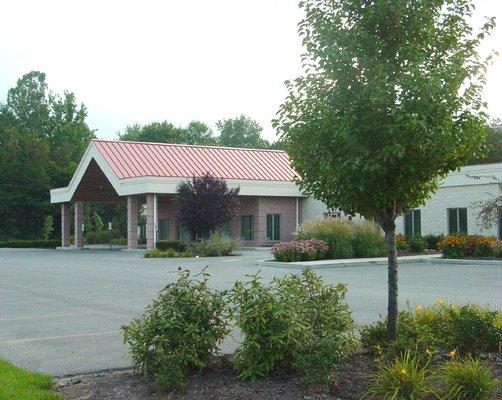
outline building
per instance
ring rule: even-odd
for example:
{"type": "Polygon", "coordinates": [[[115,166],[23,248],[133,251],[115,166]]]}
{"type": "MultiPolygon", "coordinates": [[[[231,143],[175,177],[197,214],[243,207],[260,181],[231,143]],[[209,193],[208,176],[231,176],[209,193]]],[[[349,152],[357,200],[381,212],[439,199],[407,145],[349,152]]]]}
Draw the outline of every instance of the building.
{"type": "MultiPolygon", "coordinates": [[[[303,195],[293,181],[297,175],[291,167],[287,154],[283,151],[137,142],[93,140],[86,151],[68,187],[51,190],[51,203],[61,203],[62,221],[62,247],[70,247],[70,205],[74,209],[75,243],[78,248],[83,245],[83,207],[86,202],[96,203],[127,202],[128,234],[128,249],[138,248],[138,211],[145,206],[147,248],[153,248],[157,240],[184,240],[187,234],[181,221],[177,219],[176,188],[180,182],[209,172],[216,177],[225,179],[229,187],[240,187],[240,213],[224,229],[234,238],[240,240],[244,246],[263,246],[291,239],[299,224],[303,221],[327,217],[340,217],[344,214],[329,211],[323,203],[303,195]]],[[[500,195],[500,183],[502,179],[502,163],[466,166],[458,172],[454,172],[441,182],[440,187],[424,206],[397,220],[397,233],[416,234],[466,232],[470,234],[482,234],[502,237],[502,222],[500,216],[490,229],[485,229],[478,224],[479,202],[500,195]]]]}
{"type": "Polygon", "coordinates": [[[83,207],[85,202],[98,203],[127,202],[128,234],[128,248],[135,249],[138,245],[138,214],[141,206],[146,205],[146,228],[147,248],[153,248],[156,241],[183,239],[186,234],[182,222],[177,219],[176,198],[176,187],[181,182],[209,172],[215,177],[225,179],[229,187],[240,187],[240,213],[225,229],[235,238],[241,240],[243,245],[252,246],[268,245],[284,240],[290,240],[300,221],[300,203],[303,196],[293,181],[296,175],[290,164],[287,154],[282,151],[136,142],[93,140],[86,151],[68,187],[51,190],[51,203],[61,203],[62,221],[62,247],[70,247],[70,205],[74,206],[75,245],[79,248],[83,243],[83,207]]]}
{"type": "Polygon", "coordinates": [[[464,233],[495,236],[502,239],[502,209],[490,228],[485,228],[478,222],[478,216],[481,209],[480,203],[494,198],[501,195],[502,173],[502,162],[500,163],[484,164],[467,166],[460,169],[460,171],[450,173],[440,184],[439,188],[430,198],[424,206],[402,217],[397,219],[397,232],[412,235],[464,233]]]}

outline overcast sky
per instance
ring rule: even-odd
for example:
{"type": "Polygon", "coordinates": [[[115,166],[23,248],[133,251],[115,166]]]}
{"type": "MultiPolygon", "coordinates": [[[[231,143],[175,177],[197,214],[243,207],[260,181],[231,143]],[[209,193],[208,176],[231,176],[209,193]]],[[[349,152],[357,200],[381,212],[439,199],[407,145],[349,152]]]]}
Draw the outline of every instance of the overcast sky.
{"type": "MultiPolygon", "coordinates": [[[[275,140],[275,134],[270,122],[286,94],[283,82],[301,74],[300,61],[301,47],[296,26],[301,17],[296,0],[224,0],[102,1],[0,0],[0,101],[5,101],[6,93],[24,73],[34,70],[46,72],[49,86],[53,91],[72,90],[88,109],[88,122],[100,138],[116,138],[116,133],[129,124],[166,120],[182,126],[195,118],[213,126],[217,120],[245,114],[257,120],[264,128],[264,137],[275,140]]],[[[491,115],[502,118],[502,55],[487,74],[488,85],[485,94],[491,115]]],[[[497,16],[500,25],[482,50],[502,48],[502,0],[478,0],[477,23],[486,15],[497,16]]]]}

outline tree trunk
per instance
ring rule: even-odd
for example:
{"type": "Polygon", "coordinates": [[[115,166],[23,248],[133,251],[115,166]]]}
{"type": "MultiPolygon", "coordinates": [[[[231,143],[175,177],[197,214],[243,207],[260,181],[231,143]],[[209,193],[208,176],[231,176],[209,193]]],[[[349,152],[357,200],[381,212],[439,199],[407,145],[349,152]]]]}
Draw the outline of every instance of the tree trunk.
{"type": "Polygon", "coordinates": [[[388,250],[388,305],[387,328],[387,336],[389,341],[394,341],[397,337],[398,302],[398,274],[397,255],[395,231],[395,224],[393,223],[388,225],[385,230],[385,234],[388,250]]]}

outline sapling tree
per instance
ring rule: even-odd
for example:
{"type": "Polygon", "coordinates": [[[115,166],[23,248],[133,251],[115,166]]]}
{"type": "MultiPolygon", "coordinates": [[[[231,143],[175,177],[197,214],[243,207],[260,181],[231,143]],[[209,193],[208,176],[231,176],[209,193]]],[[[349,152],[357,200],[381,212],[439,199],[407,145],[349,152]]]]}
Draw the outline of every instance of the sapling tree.
{"type": "Polygon", "coordinates": [[[490,57],[483,59],[478,56],[479,44],[495,25],[492,17],[476,32],[469,26],[474,7],[473,0],[305,0],[299,3],[306,15],[299,25],[299,32],[306,50],[302,58],[305,70],[304,76],[286,83],[289,94],[274,121],[299,177],[299,183],[305,192],[325,202],[328,207],[339,209],[350,215],[358,213],[379,223],[385,234],[388,250],[388,337],[393,341],[397,335],[398,293],[397,258],[395,239],[395,221],[398,216],[423,204],[438,185],[439,180],[480,154],[486,133],[486,118],[481,92],[485,82],[484,73],[490,57]]]}
{"type": "Polygon", "coordinates": [[[216,178],[207,173],[201,177],[195,177],[190,181],[181,182],[177,187],[177,195],[179,211],[178,216],[183,222],[187,229],[193,237],[202,237],[207,238],[211,232],[221,227],[222,224],[229,221],[237,214],[239,206],[238,196],[240,188],[231,189],[227,187],[225,180],[216,178]]]}

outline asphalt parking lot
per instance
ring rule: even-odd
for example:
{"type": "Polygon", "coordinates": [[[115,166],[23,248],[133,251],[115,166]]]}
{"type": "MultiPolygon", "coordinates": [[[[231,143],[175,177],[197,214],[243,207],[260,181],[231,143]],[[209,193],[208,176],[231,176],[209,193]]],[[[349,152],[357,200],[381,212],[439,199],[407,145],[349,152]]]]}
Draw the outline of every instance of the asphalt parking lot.
{"type": "MultiPolygon", "coordinates": [[[[64,375],[117,368],[125,368],[131,365],[120,331],[120,326],[139,314],[165,284],[176,279],[178,265],[197,273],[206,265],[211,276],[210,284],[217,288],[229,288],[233,282],[261,269],[263,278],[269,280],[275,275],[299,271],[280,268],[258,267],[255,263],[270,256],[267,250],[245,250],[241,256],[216,258],[168,259],[144,259],[140,253],[97,251],[66,252],[49,250],[0,249],[0,357],[26,368],[56,375],[64,375]]],[[[400,307],[433,304],[439,297],[449,301],[488,304],[494,307],[502,308],[502,265],[475,266],[418,263],[400,265],[400,307]]],[[[345,282],[349,289],[347,299],[357,323],[361,324],[373,321],[386,312],[387,286],[386,266],[373,265],[318,270],[329,282],[345,282]]],[[[231,351],[236,343],[230,339],[223,344],[223,351],[231,351]]]]}

